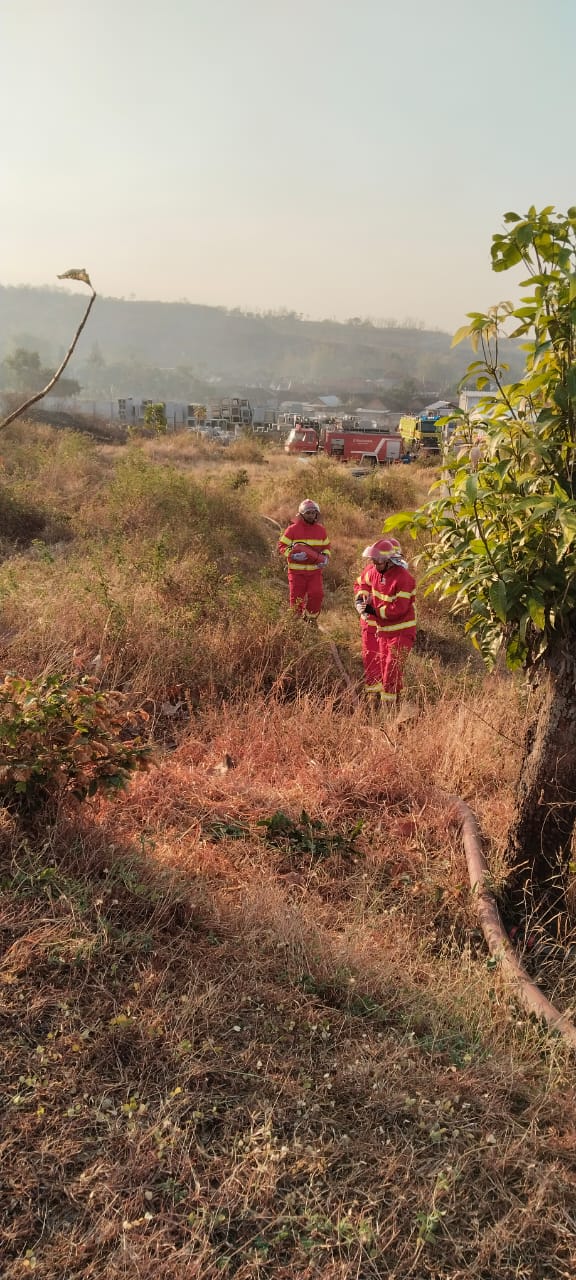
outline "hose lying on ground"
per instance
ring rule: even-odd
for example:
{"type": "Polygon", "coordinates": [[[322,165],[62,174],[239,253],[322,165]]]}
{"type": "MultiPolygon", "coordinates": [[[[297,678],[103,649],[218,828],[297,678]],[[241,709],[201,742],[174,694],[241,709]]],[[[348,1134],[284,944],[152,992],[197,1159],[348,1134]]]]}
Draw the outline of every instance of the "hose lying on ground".
{"type": "MultiPolygon", "coordinates": [[[[558,1034],[572,1049],[576,1049],[576,1027],[570,1018],[557,1009],[540,990],[515,955],[509,938],[502,922],[495,897],[490,888],[490,872],[483,853],[478,825],[474,813],[461,799],[438,791],[438,798],[451,805],[452,823],[458,825],[461,831],[471,887],[479,922],[490,953],[498,963],[502,974],[511,987],[516,998],[526,1011],[545,1023],[550,1030],[558,1034]]],[[[344,668],[335,644],[330,642],[331,653],[337,667],[351,688],[351,681],[344,668]]],[[[383,730],[388,742],[393,745],[387,733],[383,730]]]]}
{"type": "Polygon", "coordinates": [[[490,874],[482,849],[477,821],[471,809],[457,797],[449,797],[443,794],[443,799],[451,802],[453,818],[461,830],[470,881],[479,922],[490,953],[498,962],[501,972],[512,988],[516,998],[526,1011],[546,1023],[549,1029],[559,1034],[572,1049],[576,1049],[576,1027],[570,1018],[561,1012],[547,999],[516,957],[500,916],[496,900],[489,886],[490,874]]]}

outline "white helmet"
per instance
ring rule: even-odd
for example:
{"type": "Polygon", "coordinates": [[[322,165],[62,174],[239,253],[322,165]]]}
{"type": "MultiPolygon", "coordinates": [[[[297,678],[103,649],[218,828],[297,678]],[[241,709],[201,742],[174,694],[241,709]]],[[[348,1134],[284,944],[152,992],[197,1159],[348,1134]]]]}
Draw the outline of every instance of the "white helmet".
{"type": "Polygon", "coordinates": [[[314,513],[318,515],[320,514],[320,508],[318,504],[312,500],[308,499],[304,499],[300,504],[298,508],[298,513],[301,515],[310,514],[314,513]]]}

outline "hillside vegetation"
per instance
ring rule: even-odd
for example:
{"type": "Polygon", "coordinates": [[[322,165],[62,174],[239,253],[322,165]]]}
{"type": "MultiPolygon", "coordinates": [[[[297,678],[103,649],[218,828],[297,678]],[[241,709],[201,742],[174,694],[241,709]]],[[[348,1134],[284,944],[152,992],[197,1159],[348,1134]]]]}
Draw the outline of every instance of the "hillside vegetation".
{"type": "MultiPolygon", "coordinates": [[[[152,395],[184,399],[192,396],[194,387],[207,392],[206,379],[216,377],[233,389],[260,385],[265,388],[284,379],[283,385],[344,386],[348,381],[385,378],[397,386],[408,378],[437,389],[455,386],[465,371],[466,360],[460,351],[452,351],[450,334],[426,330],[409,322],[405,325],[306,320],[293,314],[256,315],[187,303],[165,303],[99,298],[90,322],[90,345],[82,344],[69,367],[70,376],[78,379],[88,394],[109,397],[112,382],[117,394],[152,395]]],[[[56,366],[82,313],[82,300],[63,289],[0,288],[0,359],[18,346],[39,351],[44,362],[56,366]]],[[[513,344],[509,343],[509,358],[520,370],[521,362],[513,344]]]]}
{"type": "MultiPolygon", "coordinates": [[[[484,950],[446,792],[465,797],[480,817],[497,886],[524,723],[524,692],[510,677],[486,676],[460,632],[435,602],[423,599],[407,685],[419,717],[384,731],[353,695],[361,680],[360,641],[349,589],[360,551],[390,512],[414,503],[426,492],[431,474],[398,467],[359,480],[325,458],[303,464],[244,440],[222,452],[184,435],[117,448],[24,422],[3,436],[0,481],[0,639],[3,673],[91,675],[102,689],[115,688],[141,720],[156,763],[113,799],[97,796],[81,805],[66,791],[49,814],[0,809],[1,905],[0,1009],[3,1017],[1,1252],[5,1280],[101,1280],[190,1277],[460,1280],[569,1280],[575,1267],[573,1066],[564,1047],[518,1013],[484,950]],[[304,494],[318,499],[335,547],[321,632],[290,618],[273,523],[286,524],[304,494]],[[352,691],[333,661],[330,640],[336,640],[352,691]]],[[[571,971],[532,951],[530,963],[559,1002],[571,999],[571,971]]]]}

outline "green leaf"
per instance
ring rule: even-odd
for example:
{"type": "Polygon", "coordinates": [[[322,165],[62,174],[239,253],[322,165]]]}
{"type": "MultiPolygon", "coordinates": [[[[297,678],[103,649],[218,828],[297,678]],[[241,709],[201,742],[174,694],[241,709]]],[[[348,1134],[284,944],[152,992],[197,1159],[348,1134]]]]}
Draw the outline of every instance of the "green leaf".
{"type": "Polygon", "coordinates": [[[545,626],[545,610],[543,602],[534,597],[530,597],[527,602],[527,606],[530,617],[539,631],[543,630],[545,626]]]}
{"type": "Polygon", "coordinates": [[[524,664],[528,655],[528,643],[521,641],[517,635],[511,639],[506,649],[506,665],[511,670],[515,670],[521,668],[524,664]]]}
{"type": "Polygon", "coordinates": [[[516,235],[517,243],[523,247],[524,247],[531,243],[533,239],[533,230],[529,224],[525,224],[517,228],[516,235]]]}
{"type": "Polygon", "coordinates": [[[559,517],[559,521],[564,537],[565,546],[570,546],[576,536],[576,510],[572,509],[560,510],[559,517]]]}
{"type": "Polygon", "coordinates": [[[404,511],[395,514],[387,518],[382,527],[382,532],[386,533],[394,529],[402,529],[413,523],[416,515],[415,512],[404,511]]]}
{"type": "Polygon", "coordinates": [[[465,339],[470,336],[472,325],[463,325],[455,333],[451,343],[451,347],[455,346],[465,339]]]}
{"type": "Polygon", "coordinates": [[[508,604],[506,586],[502,579],[498,579],[492,583],[489,592],[490,603],[494,612],[501,622],[505,623],[507,620],[507,608],[508,604]]]}
{"type": "Polygon", "coordinates": [[[478,491],[478,481],[476,475],[468,475],[464,486],[466,495],[469,501],[473,504],[477,501],[478,491]]]}

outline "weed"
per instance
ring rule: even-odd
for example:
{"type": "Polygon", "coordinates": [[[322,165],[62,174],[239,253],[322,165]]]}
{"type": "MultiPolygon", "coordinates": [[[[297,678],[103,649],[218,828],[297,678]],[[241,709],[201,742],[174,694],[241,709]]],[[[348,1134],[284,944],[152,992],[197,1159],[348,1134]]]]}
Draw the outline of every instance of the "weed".
{"type": "Polygon", "coordinates": [[[354,845],[355,840],[362,830],[363,822],[359,821],[346,833],[330,832],[323,820],[312,818],[302,809],[298,823],[292,819],[282,811],[278,811],[269,817],[261,819],[259,824],[265,828],[267,842],[282,847],[287,847],[296,854],[308,855],[313,859],[322,859],[337,854],[345,858],[356,857],[358,852],[354,845]]]}
{"type": "Polygon", "coordinates": [[[79,800],[93,795],[99,790],[112,792],[124,786],[133,771],[148,767],[151,748],[135,741],[128,744],[121,740],[121,731],[127,719],[121,694],[97,691],[93,682],[84,676],[76,680],[54,675],[28,680],[8,675],[0,687],[0,791],[6,803],[32,810],[52,803],[68,790],[79,800]]]}

